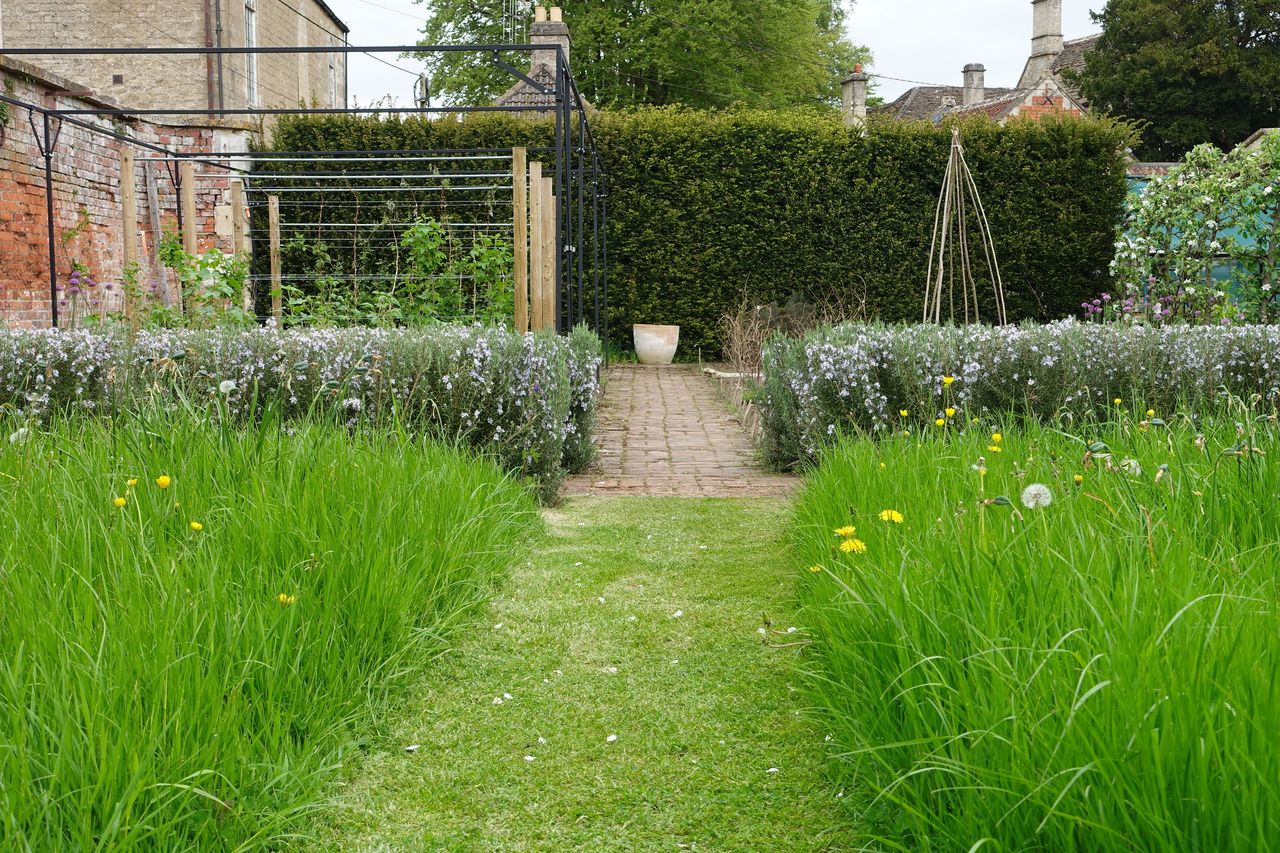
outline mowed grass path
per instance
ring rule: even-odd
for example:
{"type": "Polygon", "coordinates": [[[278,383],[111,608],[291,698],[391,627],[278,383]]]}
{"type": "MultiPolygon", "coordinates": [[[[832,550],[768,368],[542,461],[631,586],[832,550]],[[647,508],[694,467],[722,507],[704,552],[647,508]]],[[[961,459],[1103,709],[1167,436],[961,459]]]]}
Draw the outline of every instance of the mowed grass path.
{"type": "Polygon", "coordinates": [[[320,826],[312,827],[316,848],[334,850],[838,850],[855,846],[846,829],[853,823],[823,771],[824,738],[795,687],[799,632],[786,634],[793,611],[793,579],[781,553],[788,506],[772,499],[580,498],[546,514],[547,532],[496,600],[485,623],[474,627],[387,723],[320,826]],[[766,645],[762,613],[774,622],[766,645]]]}

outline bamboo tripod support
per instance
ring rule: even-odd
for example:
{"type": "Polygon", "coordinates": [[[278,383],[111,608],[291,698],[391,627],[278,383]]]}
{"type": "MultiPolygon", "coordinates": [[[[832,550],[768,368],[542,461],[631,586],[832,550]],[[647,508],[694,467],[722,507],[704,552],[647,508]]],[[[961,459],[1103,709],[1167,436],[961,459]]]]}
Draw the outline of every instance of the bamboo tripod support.
{"type": "Polygon", "coordinates": [[[992,284],[997,323],[1002,326],[1008,322],[1003,284],[989,222],[975,182],[964,155],[959,128],[953,128],[951,149],[936,210],[922,317],[922,322],[938,324],[963,320],[965,324],[981,322],[977,287],[970,251],[969,223],[971,218],[977,225],[985,259],[992,284]],[[956,310],[957,273],[959,277],[961,311],[956,310]],[[944,289],[947,297],[944,306],[944,289]]]}

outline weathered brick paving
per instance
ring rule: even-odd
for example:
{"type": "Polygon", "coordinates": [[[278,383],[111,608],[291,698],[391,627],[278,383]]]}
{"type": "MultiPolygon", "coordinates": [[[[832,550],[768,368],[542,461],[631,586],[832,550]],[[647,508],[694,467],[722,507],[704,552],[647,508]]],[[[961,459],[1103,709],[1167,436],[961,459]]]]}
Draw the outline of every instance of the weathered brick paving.
{"type": "Polygon", "coordinates": [[[567,481],[562,494],[732,497],[788,494],[797,485],[794,477],[772,474],[760,469],[748,436],[719,393],[714,381],[692,365],[661,366],[617,365],[608,371],[597,431],[599,458],[593,470],[567,481]]]}

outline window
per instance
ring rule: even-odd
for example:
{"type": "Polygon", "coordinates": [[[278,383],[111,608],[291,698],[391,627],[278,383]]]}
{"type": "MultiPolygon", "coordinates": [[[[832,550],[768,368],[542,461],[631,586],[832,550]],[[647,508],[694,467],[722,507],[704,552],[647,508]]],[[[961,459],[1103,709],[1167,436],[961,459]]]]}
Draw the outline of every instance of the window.
{"type": "MultiPolygon", "coordinates": [[[[246,104],[251,108],[258,105],[258,55],[250,53],[245,55],[246,104]]],[[[257,47],[255,0],[245,0],[245,46],[250,48],[257,47]]]]}

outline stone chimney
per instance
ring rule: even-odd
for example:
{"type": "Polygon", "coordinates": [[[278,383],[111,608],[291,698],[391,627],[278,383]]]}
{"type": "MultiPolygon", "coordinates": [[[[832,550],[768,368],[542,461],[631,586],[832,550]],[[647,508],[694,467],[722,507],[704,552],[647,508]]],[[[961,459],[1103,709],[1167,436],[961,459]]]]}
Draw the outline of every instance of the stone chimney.
{"type": "Polygon", "coordinates": [[[985,100],[985,66],[979,63],[970,63],[963,67],[963,83],[962,106],[969,106],[985,100]]]}
{"type": "Polygon", "coordinates": [[[845,125],[851,127],[864,127],[867,114],[867,96],[869,76],[863,72],[861,64],[857,64],[851,74],[843,80],[842,89],[842,109],[845,125]]]}
{"type": "Polygon", "coordinates": [[[1062,15],[1062,0],[1032,0],[1033,16],[1032,52],[1019,83],[1019,88],[1034,87],[1050,75],[1053,64],[1063,50],[1064,46],[1062,15]]]}
{"type": "MultiPolygon", "coordinates": [[[[568,66],[571,43],[568,26],[563,22],[561,6],[554,6],[549,8],[538,6],[535,9],[535,18],[529,29],[529,43],[537,45],[559,45],[564,54],[568,66]]],[[[543,64],[554,71],[556,63],[556,55],[554,50],[534,50],[532,54],[531,67],[543,64]]]]}

